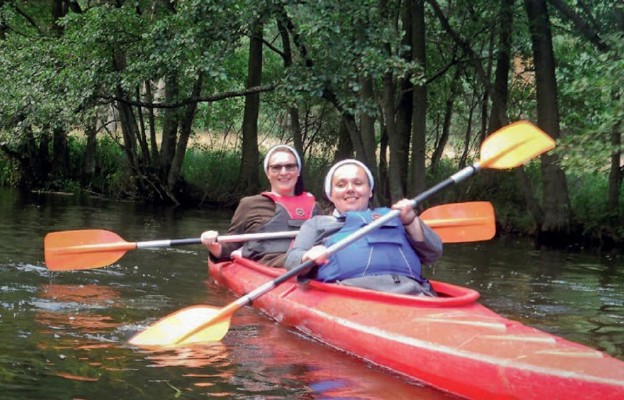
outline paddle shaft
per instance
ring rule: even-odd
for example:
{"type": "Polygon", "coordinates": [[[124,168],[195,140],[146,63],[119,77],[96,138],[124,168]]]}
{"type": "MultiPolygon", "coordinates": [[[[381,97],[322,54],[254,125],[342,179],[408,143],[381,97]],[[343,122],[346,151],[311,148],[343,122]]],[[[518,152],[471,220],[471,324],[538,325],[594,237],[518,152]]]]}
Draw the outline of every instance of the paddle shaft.
{"type": "MultiPolygon", "coordinates": [[[[201,238],[188,238],[186,239],[173,239],[136,242],[118,242],[94,244],[67,246],[63,247],[63,253],[90,253],[110,251],[125,251],[137,249],[154,248],[163,248],[186,245],[201,244],[201,238]]],[[[283,232],[274,232],[231,235],[220,236],[216,239],[219,243],[238,242],[253,240],[293,238],[297,235],[298,231],[285,231],[283,232]]]]}
{"type": "MultiPolygon", "coordinates": [[[[286,231],[282,232],[253,233],[245,234],[217,236],[217,242],[222,243],[239,242],[257,240],[293,238],[297,235],[298,231],[286,231]]],[[[201,238],[188,238],[186,239],[159,240],[136,242],[136,249],[151,248],[159,248],[177,246],[186,245],[201,244],[201,238]]]]}

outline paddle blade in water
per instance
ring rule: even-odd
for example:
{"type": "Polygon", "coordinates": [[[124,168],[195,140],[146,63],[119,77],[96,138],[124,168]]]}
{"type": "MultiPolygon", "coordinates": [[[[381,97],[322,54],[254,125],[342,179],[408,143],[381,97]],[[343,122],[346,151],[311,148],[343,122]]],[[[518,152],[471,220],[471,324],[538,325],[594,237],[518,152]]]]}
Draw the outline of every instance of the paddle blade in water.
{"type": "Polygon", "coordinates": [[[136,248],[136,243],[128,243],[114,233],[106,230],[73,230],[48,233],[44,239],[45,262],[49,270],[60,271],[97,268],[109,265],[120,259],[127,250],[136,248]]]}
{"type": "Polygon", "coordinates": [[[456,243],[489,240],[494,237],[496,230],[494,208],[490,202],[466,202],[462,203],[448,204],[433,207],[426,210],[419,217],[439,235],[443,243],[456,243]]]}
{"type": "Polygon", "coordinates": [[[482,168],[505,169],[513,168],[519,166],[541,154],[553,149],[555,146],[555,141],[540,129],[528,121],[519,121],[504,127],[487,137],[483,143],[480,150],[481,159],[480,164],[482,168]]]}
{"type": "Polygon", "coordinates": [[[231,317],[230,313],[224,314],[221,308],[202,305],[198,305],[185,308],[177,311],[163,318],[136,335],[130,339],[129,343],[136,346],[145,347],[168,347],[184,345],[201,342],[216,342],[221,340],[227,333],[230,325],[231,317]]]}

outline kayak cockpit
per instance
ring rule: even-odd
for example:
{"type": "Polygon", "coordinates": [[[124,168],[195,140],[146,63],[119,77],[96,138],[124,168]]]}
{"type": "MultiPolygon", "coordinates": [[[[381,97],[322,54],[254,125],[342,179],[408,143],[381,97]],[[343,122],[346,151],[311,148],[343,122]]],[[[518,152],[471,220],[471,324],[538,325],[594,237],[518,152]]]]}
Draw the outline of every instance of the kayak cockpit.
{"type": "MultiPolygon", "coordinates": [[[[362,298],[373,301],[392,304],[398,304],[433,307],[444,307],[468,305],[476,302],[480,296],[479,292],[472,289],[459,286],[448,283],[436,281],[431,281],[432,286],[439,296],[435,297],[405,295],[388,293],[365,289],[336,284],[325,283],[314,281],[300,282],[290,290],[297,288],[305,290],[305,286],[311,289],[332,293],[348,297],[357,298],[362,298]]],[[[237,263],[262,274],[267,276],[270,279],[274,279],[286,271],[281,268],[268,267],[250,260],[242,258],[235,258],[232,263],[237,263]]]]}
{"type": "Polygon", "coordinates": [[[300,283],[300,285],[308,285],[315,290],[333,293],[353,298],[364,298],[368,300],[383,303],[433,307],[443,307],[468,305],[476,302],[480,295],[478,291],[442,282],[434,281],[430,281],[434,289],[438,294],[438,297],[419,296],[396,294],[383,292],[336,284],[331,284],[313,281],[305,283],[300,283]]]}

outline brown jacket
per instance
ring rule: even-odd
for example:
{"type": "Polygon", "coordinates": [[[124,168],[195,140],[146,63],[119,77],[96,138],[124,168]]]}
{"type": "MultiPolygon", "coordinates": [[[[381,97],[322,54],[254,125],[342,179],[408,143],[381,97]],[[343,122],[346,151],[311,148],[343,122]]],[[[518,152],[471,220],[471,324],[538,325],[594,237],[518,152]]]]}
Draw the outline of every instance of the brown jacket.
{"type": "MultiPolygon", "coordinates": [[[[230,226],[227,232],[227,235],[243,234],[248,233],[256,233],[275,216],[275,203],[268,197],[259,194],[242,198],[232,218],[230,226]]],[[[286,253],[267,253],[255,260],[263,264],[276,267],[283,267],[286,256],[286,253]]],[[[241,247],[242,243],[222,243],[222,255],[217,261],[225,261],[230,259],[231,253],[241,247]]],[[[313,215],[318,214],[319,206],[315,205],[313,215]]]]}

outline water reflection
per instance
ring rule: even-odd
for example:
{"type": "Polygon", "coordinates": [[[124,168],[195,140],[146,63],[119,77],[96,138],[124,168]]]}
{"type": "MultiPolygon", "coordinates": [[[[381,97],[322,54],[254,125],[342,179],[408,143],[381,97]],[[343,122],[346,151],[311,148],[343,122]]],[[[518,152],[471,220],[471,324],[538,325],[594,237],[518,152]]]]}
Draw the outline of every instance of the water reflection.
{"type": "Polygon", "coordinates": [[[453,398],[436,391],[418,386],[415,382],[404,379],[393,373],[369,366],[364,362],[337,350],[333,349],[287,329],[275,322],[261,322],[256,312],[246,309],[233,321],[232,329],[223,341],[231,348],[232,357],[241,370],[238,375],[245,378],[237,382],[249,391],[259,393],[269,393],[273,390],[290,389],[298,391],[303,383],[307,388],[305,398],[370,399],[448,399],[453,398]]]}
{"type": "Polygon", "coordinates": [[[113,321],[111,315],[103,315],[94,311],[105,310],[116,306],[115,301],[120,295],[117,291],[105,286],[92,284],[86,285],[43,284],[40,289],[39,299],[32,303],[38,309],[35,314],[36,321],[43,326],[43,333],[51,331],[56,332],[63,330],[77,333],[96,334],[117,328],[122,323],[113,321]]]}
{"type": "MultiPolygon", "coordinates": [[[[12,191],[0,190],[0,233],[3,239],[0,245],[0,399],[62,399],[79,398],[91,400],[185,398],[251,398],[450,399],[444,395],[292,332],[248,307],[235,314],[230,331],[221,343],[162,352],[147,352],[127,346],[127,339],[146,326],[173,311],[196,303],[223,306],[236,298],[226,289],[207,282],[206,251],[200,245],[169,249],[131,251],[110,267],[54,274],[43,266],[43,236],[50,231],[87,228],[112,230],[128,241],[197,237],[204,229],[226,229],[230,214],[225,211],[162,209],[138,204],[45,195],[36,195],[26,198],[12,191]]],[[[531,250],[529,242],[497,240],[493,242],[446,245],[444,258],[426,273],[431,277],[480,290],[482,303],[507,317],[624,358],[624,261],[620,258],[531,250]]]]}
{"type": "Polygon", "coordinates": [[[588,254],[530,250],[529,241],[505,239],[473,245],[446,245],[444,257],[431,273],[434,278],[478,289],[481,293],[481,302],[504,316],[603,351],[624,359],[624,300],[623,291],[624,285],[624,263],[620,256],[603,258],[588,254]]]}

